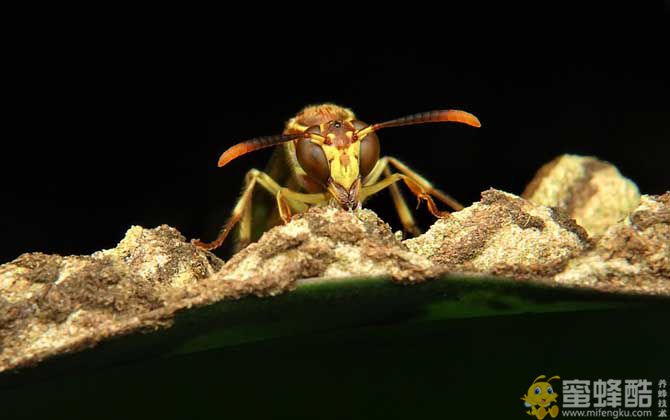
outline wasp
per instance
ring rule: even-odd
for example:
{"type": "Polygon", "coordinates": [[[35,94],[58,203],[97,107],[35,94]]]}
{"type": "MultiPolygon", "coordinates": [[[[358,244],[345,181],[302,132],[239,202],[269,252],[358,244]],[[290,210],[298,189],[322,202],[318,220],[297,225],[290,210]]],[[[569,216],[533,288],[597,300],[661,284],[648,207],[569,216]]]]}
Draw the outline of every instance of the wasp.
{"type": "Polygon", "coordinates": [[[403,182],[416,197],[419,205],[425,201],[429,210],[435,217],[442,218],[447,216],[450,212],[438,210],[433,197],[455,210],[464,208],[456,200],[438,189],[399,160],[390,156],[380,157],[380,142],[376,132],[382,129],[417,124],[444,122],[459,122],[475,127],[481,127],[479,120],[472,114],[459,110],[442,110],[419,113],[376,124],[368,124],[358,119],[350,109],[331,104],[321,104],[305,108],[287,122],[283,134],[253,138],[234,145],[225,151],[218,160],[218,167],[222,167],[238,157],[260,149],[281,145],[283,150],[281,160],[289,169],[285,187],[265,172],[252,168],[246,175],[244,188],[231,216],[214,241],[207,243],[194,238],[192,242],[201,249],[213,250],[221,245],[234,227],[239,223],[239,238],[241,245],[250,242],[252,221],[252,200],[254,188],[258,185],[274,196],[279,215],[285,224],[290,221],[292,214],[303,212],[311,206],[329,204],[347,210],[358,210],[365,200],[385,188],[389,188],[395,208],[405,231],[415,235],[420,234],[411,212],[397,185],[399,181],[403,182]]]}

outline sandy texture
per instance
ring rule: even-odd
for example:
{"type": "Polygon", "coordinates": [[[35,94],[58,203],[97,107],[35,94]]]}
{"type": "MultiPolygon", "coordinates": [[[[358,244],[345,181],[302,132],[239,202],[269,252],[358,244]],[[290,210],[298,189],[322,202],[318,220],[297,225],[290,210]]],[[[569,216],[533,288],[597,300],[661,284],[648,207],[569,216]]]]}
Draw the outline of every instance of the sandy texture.
{"type": "Polygon", "coordinates": [[[388,225],[380,220],[372,211],[364,209],[352,213],[333,208],[313,208],[302,214],[295,217],[290,224],[278,227],[268,232],[256,243],[249,246],[234,256],[225,266],[220,276],[225,280],[242,279],[246,280],[280,276],[289,278],[370,276],[381,275],[391,275],[395,280],[410,282],[424,279],[430,273],[431,263],[421,256],[411,253],[395,236],[388,225]]]}
{"type": "Polygon", "coordinates": [[[481,201],[446,218],[439,220],[422,236],[404,242],[410,250],[429,259],[449,271],[485,273],[518,278],[547,278],[561,271],[570,259],[581,254],[592,246],[586,232],[560,211],[531,203],[514,195],[491,189],[481,194],[481,201]]]}
{"type": "Polygon", "coordinates": [[[213,274],[223,263],[213,254],[202,252],[185,242],[183,237],[175,229],[165,226],[149,230],[135,226],[128,230],[126,236],[115,249],[97,252],[89,256],[62,256],[37,253],[24,254],[10,263],[0,266],[0,370],[36,362],[55,353],[65,352],[90,346],[103,339],[137,329],[165,325],[169,320],[157,313],[168,304],[165,296],[175,289],[181,289],[189,285],[194,285],[213,274]],[[155,318],[146,314],[158,314],[155,318]]]}
{"type": "Polygon", "coordinates": [[[52,355],[75,351],[94,345],[102,340],[134,331],[169,326],[175,313],[182,309],[209,304],[224,299],[237,299],[246,295],[272,296],[289,290],[297,279],[323,276],[388,275],[400,282],[418,281],[436,274],[428,260],[412,253],[394,236],[389,227],[368,210],[351,213],[329,208],[315,208],[295,217],[290,224],[274,228],[225,264],[214,255],[196,248],[174,229],[166,226],[150,229],[133,226],[116,248],[95,253],[90,256],[62,256],[37,253],[26,254],[0,267],[0,371],[37,362],[52,355]]]}
{"type": "Polygon", "coordinates": [[[562,210],[593,236],[601,235],[613,224],[622,220],[640,203],[640,196],[637,186],[630,180],[622,176],[615,166],[596,158],[572,155],[563,155],[546,164],[539,170],[522,195],[523,198],[548,207],[556,207],[562,210]]]}
{"type": "MultiPolygon", "coordinates": [[[[50,357],[90,347],[106,339],[140,331],[171,326],[176,312],[217,302],[251,296],[267,297],[290,291],[298,279],[317,277],[388,276],[397,282],[410,284],[438,277],[443,273],[462,272],[502,276],[527,281],[541,281],[572,287],[670,296],[670,192],[660,196],[643,196],[638,207],[635,187],[617,175],[612,167],[584,158],[559,158],[546,169],[549,178],[556,177],[556,168],[570,164],[581,175],[551,184],[543,177],[529,190],[532,197],[562,197],[553,209],[501,191],[489,190],[482,193],[480,202],[436,222],[424,235],[403,242],[370,210],[350,212],[328,207],[316,207],[294,217],[291,223],[274,228],[225,263],[211,253],[195,248],[176,230],[165,225],[151,230],[133,226],[116,248],[97,252],[89,256],[64,256],[30,253],[0,267],[0,371],[30,365],[50,357]],[[569,214],[581,214],[587,220],[595,214],[608,220],[606,230],[592,238],[569,214]],[[597,195],[621,193],[623,207],[616,209],[613,202],[597,195]],[[635,202],[631,212],[627,212],[621,221],[616,220],[635,202]]],[[[590,229],[600,231],[606,223],[594,223],[590,229]]]]}
{"type": "Polygon", "coordinates": [[[558,282],[571,285],[585,285],[611,290],[621,290],[649,294],[667,294],[670,286],[670,191],[661,196],[651,196],[643,195],[639,207],[623,221],[610,227],[599,239],[593,250],[571,261],[564,271],[553,278],[558,282]]]}

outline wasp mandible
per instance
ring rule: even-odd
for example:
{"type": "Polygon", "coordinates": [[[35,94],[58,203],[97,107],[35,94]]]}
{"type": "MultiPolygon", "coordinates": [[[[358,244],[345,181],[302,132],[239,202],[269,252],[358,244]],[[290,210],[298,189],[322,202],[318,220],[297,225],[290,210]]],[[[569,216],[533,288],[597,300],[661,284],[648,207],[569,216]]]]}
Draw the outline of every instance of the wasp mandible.
{"type": "Polygon", "coordinates": [[[218,159],[218,166],[222,167],[238,157],[256,150],[277,145],[283,145],[284,158],[289,168],[290,175],[287,186],[282,186],[266,173],[252,168],[247,174],[244,188],[230,218],[213,242],[206,243],[196,239],[192,242],[200,248],[212,250],[220,246],[236,224],[240,223],[239,241],[244,244],[251,240],[251,204],[254,187],[258,184],[274,196],[281,219],[287,224],[294,212],[302,212],[311,206],[329,203],[347,210],[359,209],[362,202],[372,195],[388,187],[404,230],[416,235],[420,233],[412,215],[396,183],[401,180],[417,198],[419,204],[424,200],[429,210],[435,217],[442,218],[450,213],[438,210],[433,197],[457,211],[463,208],[456,200],[438,189],[399,160],[391,156],[380,157],[380,144],[376,132],[384,128],[418,124],[442,122],[459,122],[475,127],[481,127],[479,120],[472,114],[458,110],[443,110],[420,113],[380,123],[370,125],[358,120],[351,110],[330,103],[306,107],[287,123],[283,134],[246,140],[227,149],[218,159]]]}

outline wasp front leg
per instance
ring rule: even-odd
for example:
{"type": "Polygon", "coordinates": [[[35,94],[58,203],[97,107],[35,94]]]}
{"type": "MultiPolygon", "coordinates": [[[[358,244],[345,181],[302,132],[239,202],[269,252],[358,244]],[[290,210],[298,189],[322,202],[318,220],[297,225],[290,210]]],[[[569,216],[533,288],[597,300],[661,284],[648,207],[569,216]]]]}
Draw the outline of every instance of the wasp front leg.
{"type": "MultiPolygon", "coordinates": [[[[281,219],[287,224],[290,219],[291,212],[290,206],[281,193],[281,189],[272,178],[255,170],[250,170],[245,177],[245,184],[240,202],[245,198],[247,202],[243,204],[243,209],[242,214],[239,220],[238,236],[234,251],[238,251],[244,248],[251,242],[253,221],[253,192],[254,184],[257,182],[267,190],[271,192],[277,190],[275,197],[281,219]],[[248,197],[244,198],[244,194],[247,190],[251,190],[248,197]]],[[[298,202],[295,207],[301,209],[300,205],[298,202]]],[[[235,219],[231,216],[231,220],[235,219]]]]}
{"type": "Polygon", "coordinates": [[[245,185],[242,194],[235,207],[230,218],[223,227],[214,241],[207,243],[196,239],[192,240],[193,244],[202,249],[211,250],[220,247],[234,227],[239,223],[241,227],[240,234],[240,243],[250,242],[252,218],[251,205],[254,187],[258,184],[275,196],[281,217],[286,222],[290,220],[291,210],[302,212],[311,204],[318,204],[329,200],[325,194],[304,194],[282,187],[267,174],[252,168],[245,177],[245,185]]]}
{"type": "Polygon", "coordinates": [[[444,217],[449,214],[438,210],[431,196],[434,196],[457,211],[464,207],[447,194],[435,188],[426,180],[397,159],[392,157],[382,157],[366,179],[362,193],[364,199],[388,187],[401,222],[405,230],[415,235],[421,234],[416,224],[409,208],[396,183],[401,178],[418,199],[426,201],[432,214],[438,217],[444,217]],[[391,174],[390,165],[403,174],[391,174]],[[386,176],[383,181],[378,181],[382,174],[386,176]]]}
{"type": "Polygon", "coordinates": [[[392,165],[395,169],[408,177],[419,186],[421,190],[430,195],[433,196],[456,211],[460,211],[465,207],[459,203],[459,202],[444,192],[436,188],[428,181],[398,159],[391,157],[386,157],[388,164],[392,165]]]}
{"type": "MultiPolygon", "coordinates": [[[[421,235],[421,231],[417,226],[411,211],[408,206],[405,199],[401,193],[397,184],[393,183],[388,186],[391,196],[393,202],[397,213],[404,230],[415,236],[421,235]]],[[[379,180],[382,174],[387,178],[392,175],[388,163],[388,157],[382,157],[377,163],[364,182],[364,188],[376,184],[379,180]]]]}

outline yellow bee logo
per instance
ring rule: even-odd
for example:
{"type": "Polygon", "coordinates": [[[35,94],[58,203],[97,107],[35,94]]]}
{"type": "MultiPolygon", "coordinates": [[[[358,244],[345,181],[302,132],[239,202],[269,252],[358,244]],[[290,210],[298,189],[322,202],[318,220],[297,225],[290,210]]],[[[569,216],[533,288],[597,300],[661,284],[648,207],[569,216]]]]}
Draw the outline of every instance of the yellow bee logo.
{"type": "Polygon", "coordinates": [[[558,376],[554,376],[550,378],[545,382],[537,382],[540,380],[545,378],[545,375],[539,375],[533,382],[529,388],[527,394],[522,397],[525,406],[531,409],[526,412],[529,415],[534,416],[539,420],[543,420],[549,413],[553,419],[558,415],[559,411],[558,405],[550,406],[556,402],[558,395],[553,389],[549,381],[561,378],[558,376]]]}

